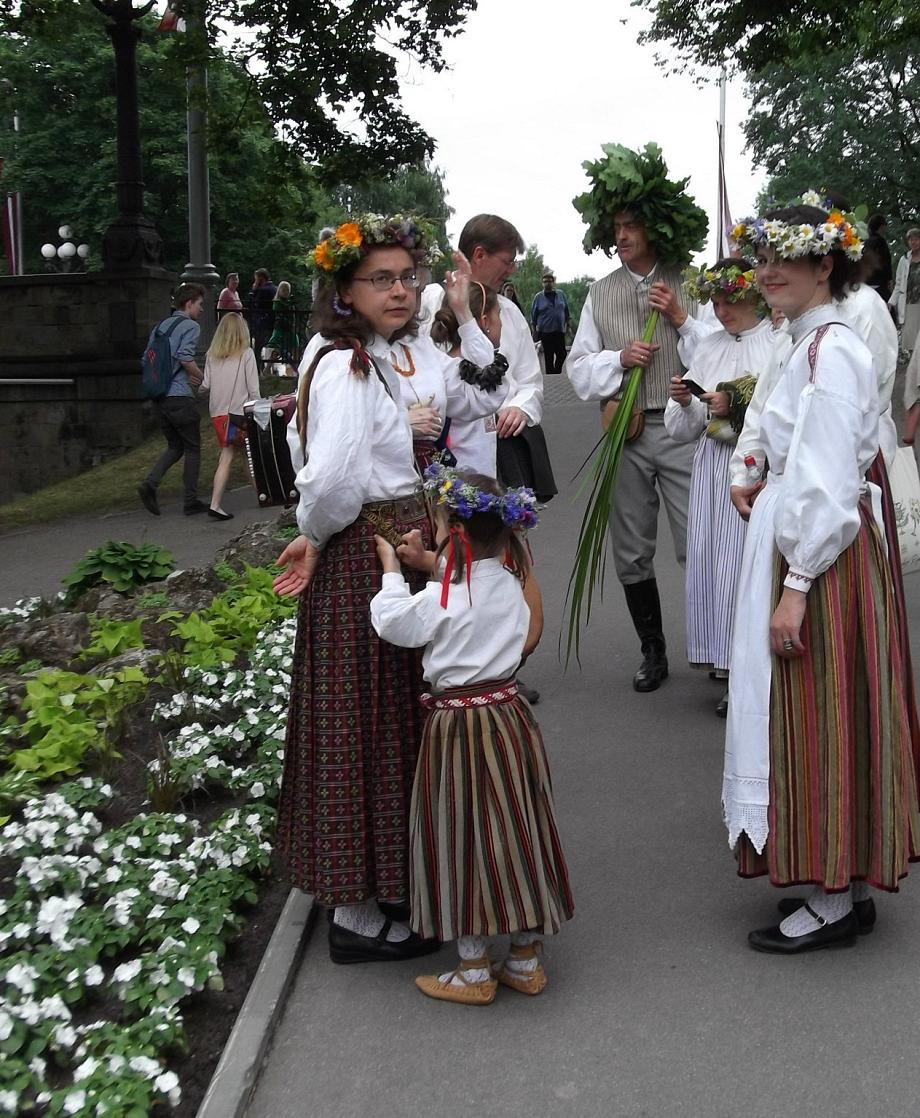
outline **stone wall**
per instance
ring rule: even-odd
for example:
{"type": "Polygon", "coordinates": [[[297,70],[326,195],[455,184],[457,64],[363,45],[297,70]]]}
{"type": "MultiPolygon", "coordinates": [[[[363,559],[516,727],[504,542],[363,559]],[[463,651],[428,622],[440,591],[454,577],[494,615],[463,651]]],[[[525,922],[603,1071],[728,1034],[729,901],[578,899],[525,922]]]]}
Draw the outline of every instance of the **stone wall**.
{"type": "Polygon", "coordinates": [[[144,408],[140,391],[140,358],[152,325],[169,313],[171,292],[179,278],[165,271],[161,276],[87,273],[0,278],[0,504],[91,467],[132,447],[157,428],[149,408],[144,408]]]}

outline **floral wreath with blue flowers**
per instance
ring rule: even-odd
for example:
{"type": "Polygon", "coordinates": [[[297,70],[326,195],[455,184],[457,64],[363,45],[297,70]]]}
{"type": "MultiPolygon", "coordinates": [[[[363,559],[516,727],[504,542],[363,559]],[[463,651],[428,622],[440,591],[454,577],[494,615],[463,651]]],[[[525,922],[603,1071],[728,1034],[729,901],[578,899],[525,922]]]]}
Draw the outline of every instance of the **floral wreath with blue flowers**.
{"type": "Polygon", "coordinates": [[[321,274],[334,275],[346,267],[357,262],[375,247],[401,247],[408,251],[417,266],[430,266],[442,256],[435,227],[431,222],[419,216],[398,214],[386,217],[378,214],[362,214],[339,225],[328,239],[319,242],[308,255],[308,263],[321,274]]]}
{"type": "Polygon", "coordinates": [[[730,237],[744,250],[754,251],[761,246],[772,248],[780,259],[797,259],[806,255],[824,256],[836,249],[841,249],[850,260],[857,261],[861,258],[867,232],[863,219],[864,206],[853,213],[845,214],[831,205],[829,199],[823,199],[821,192],[810,190],[801,195],[800,204],[823,210],[828,214],[826,222],[814,224],[806,223],[791,225],[778,220],[761,217],[743,219],[734,226],[730,237]]]}
{"type": "Polygon", "coordinates": [[[453,514],[463,519],[469,519],[476,513],[492,513],[499,516],[505,525],[514,530],[524,530],[536,527],[538,520],[536,495],[528,486],[509,489],[500,495],[483,491],[466,479],[462,471],[449,468],[437,461],[426,468],[424,475],[424,488],[430,495],[434,504],[447,506],[453,514]]]}

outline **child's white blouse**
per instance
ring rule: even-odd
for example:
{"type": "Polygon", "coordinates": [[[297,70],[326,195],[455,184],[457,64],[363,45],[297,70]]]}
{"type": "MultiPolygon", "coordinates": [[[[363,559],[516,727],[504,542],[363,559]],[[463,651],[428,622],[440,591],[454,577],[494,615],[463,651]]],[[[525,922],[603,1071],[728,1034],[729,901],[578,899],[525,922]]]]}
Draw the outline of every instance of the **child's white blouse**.
{"type": "Polygon", "coordinates": [[[371,601],[371,622],[381,639],[402,647],[426,647],[423,656],[424,676],[434,691],[513,677],[518,669],[529,626],[530,614],[519,580],[506,569],[498,557],[476,561],[472,564],[470,590],[465,580],[451,584],[446,609],[441,606],[441,581],[429,582],[424,590],[413,596],[401,574],[384,574],[381,589],[371,601]]]}

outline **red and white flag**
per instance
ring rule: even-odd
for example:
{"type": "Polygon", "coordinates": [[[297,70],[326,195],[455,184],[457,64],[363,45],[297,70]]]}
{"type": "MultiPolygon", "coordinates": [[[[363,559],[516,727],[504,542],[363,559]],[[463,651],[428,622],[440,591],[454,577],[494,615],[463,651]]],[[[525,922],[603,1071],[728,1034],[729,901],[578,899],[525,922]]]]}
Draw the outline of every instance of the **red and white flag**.
{"type": "Polygon", "coordinates": [[[174,5],[174,0],[169,0],[163,16],[157,29],[160,32],[164,32],[185,31],[185,22],[174,5]]]}

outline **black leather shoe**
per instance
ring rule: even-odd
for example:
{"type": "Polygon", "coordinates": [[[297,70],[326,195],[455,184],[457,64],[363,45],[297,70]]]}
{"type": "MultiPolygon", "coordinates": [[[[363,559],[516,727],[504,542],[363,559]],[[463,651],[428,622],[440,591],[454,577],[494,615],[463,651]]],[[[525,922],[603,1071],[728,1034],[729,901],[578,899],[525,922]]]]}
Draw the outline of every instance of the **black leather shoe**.
{"type": "Polygon", "coordinates": [[[138,494],[145,508],[152,514],[156,516],[161,516],[156,490],[149,482],[145,481],[138,486],[138,494]]]}
{"type": "Polygon", "coordinates": [[[410,907],[407,902],[397,903],[382,901],[378,900],[378,906],[384,917],[392,921],[408,924],[410,917],[410,907]]]}
{"type": "Polygon", "coordinates": [[[641,693],[651,692],[658,689],[663,681],[668,677],[668,662],[666,656],[654,650],[646,651],[642,664],[633,679],[634,690],[641,693]]]}
{"type": "Polygon", "coordinates": [[[184,507],[184,515],[189,516],[207,512],[209,511],[209,506],[198,499],[194,504],[189,504],[184,507]]]}
{"type": "Polygon", "coordinates": [[[441,945],[438,939],[424,940],[413,932],[407,939],[399,942],[390,942],[386,938],[391,926],[391,920],[386,920],[380,933],[375,937],[362,936],[332,922],[329,926],[329,948],[331,961],[338,964],[346,964],[370,962],[398,961],[420,957],[438,951],[441,945]]]}
{"type": "Polygon", "coordinates": [[[728,691],[726,691],[716,706],[715,711],[717,717],[723,718],[727,718],[728,706],[728,691]]]}
{"type": "MultiPolygon", "coordinates": [[[[858,925],[859,935],[865,935],[871,933],[875,925],[877,913],[874,899],[870,897],[862,901],[854,902],[853,909],[858,925]]],[[[778,910],[784,917],[792,914],[804,905],[805,901],[803,897],[785,897],[778,902],[778,910]]]]}
{"type": "Polygon", "coordinates": [[[227,521],[234,518],[234,514],[226,512],[222,510],[216,510],[212,508],[208,508],[208,517],[222,521],[227,521]]]}
{"type": "Polygon", "coordinates": [[[859,931],[858,922],[854,913],[850,912],[841,920],[826,924],[815,931],[796,937],[790,937],[783,934],[778,926],[749,932],[748,941],[753,949],[764,952],[788,955],[799,954],[824,948],[850,946],[855,942],[859,931]]]}

